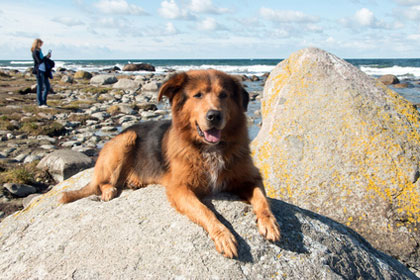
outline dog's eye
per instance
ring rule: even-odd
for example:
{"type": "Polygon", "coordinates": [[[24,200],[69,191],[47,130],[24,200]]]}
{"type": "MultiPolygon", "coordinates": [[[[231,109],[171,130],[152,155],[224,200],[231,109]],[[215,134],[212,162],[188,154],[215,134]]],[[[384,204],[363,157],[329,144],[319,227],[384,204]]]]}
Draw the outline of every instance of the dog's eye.
{"type": "Polygon", "coordinates": [[[203,93],[199,92],[192,97],[197,98],[201,98],[202,96],[202,94],[203,93]]]}
{"type": "Polygon", "coordinates": [[[221,94],[220,92],[219,98],[222,99],[229,97],[228,96],[226,92],[222,92],[221,94]]]}

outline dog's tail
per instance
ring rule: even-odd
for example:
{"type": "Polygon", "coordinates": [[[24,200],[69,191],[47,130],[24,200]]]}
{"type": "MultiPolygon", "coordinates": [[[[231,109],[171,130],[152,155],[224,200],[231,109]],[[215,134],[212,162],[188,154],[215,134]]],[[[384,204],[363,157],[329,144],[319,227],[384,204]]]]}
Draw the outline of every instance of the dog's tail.
{"type": "Polygon", "coordinates": [[[80,199],[97,193],[95,186],[92,186],[92,183],[88,183],[82,188],[78,190],[72,191],[64,192],[59,200],[59,202],[65,204],[65,203],[69,203],[80,199]]]}

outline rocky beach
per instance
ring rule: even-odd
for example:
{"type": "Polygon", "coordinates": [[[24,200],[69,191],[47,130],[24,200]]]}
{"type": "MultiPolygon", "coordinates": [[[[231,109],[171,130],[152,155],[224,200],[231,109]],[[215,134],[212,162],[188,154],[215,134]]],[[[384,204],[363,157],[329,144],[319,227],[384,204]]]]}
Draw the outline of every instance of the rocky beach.
{"type": "MultiPolygon", "coordinates": [[[[128,64],[121,68],[116,65],[95,71],[57,68],[51,81],[53,92],[48,95],[48,108],[39,108],[36,104],[35,78],[31,73],[31,69],[20,70],[3,68],[0,72],[0,181],[2,187],[0,193],[0,222],[17,211],[22,210],[11,217],[19,217],[21,212],[30,225],[30,219],[50,214],[38,207],[31,212],[34,216],[30,218],[26,216],[26,210],[31,209],[33,205],[40,205],[46,209],[54,209],[56,205],[56,194],[66,188],[73,186],[68,184],[74,180],[76,186],[86,183],[90,171],[82,172],[93,166],[101,148],[106,142],[125,128],[142,121],[165,119],[172,118],[168,101],[157,103],[157,93],[159,88],[176,69],[167,69],[158,72],[153,65],[143,63],[141,64],[128,64]],[[80,172],[75,179],[70,177],[80,172]]],[[[249,74],[234,73],[250,93],[250,102],[247,113],[250,138],[255,139],[262,125],[262,114],[267,121],[268,127],[277,129],[276,132],[259,135],[253,144],[263,155],[257,153],[258,160],[266,181],[269,196],[281,199],[319,214],[319,209],[297,203],[293,198],[293,193],[286,186],[298,185],[298,179],[290,181],[291,176],[282,178],[280,170],[290,170],[299,171],[298,165],[303,166],[300,162],[303,157],[303,143],[307,143],[297,136],[302,130],[302,126],[294,126],[293,122],[299,115],[290,115],[285,106],[286,99],[293,99],[290,96],[284,97],[278,95],[279,100],[272,103],[274,99],[263,98],[263,89],[268,77],[269,84],[268,88],[274,87],[274,96],[278,93],[276,87],[280,84],[271,82],[274,78],[269,73],[249,74]],[[269,148],[263,141],[273,141],[273,145],[287,143],[280,150],[287,149],[288,165],[296,162],[296,166],[289,166],[285,169],[275,167],[282,162],[271,162],[267,165],[264,160],[280,159],[283,153],[276,150],[268,153],[272,156],[267,159],[265,150],[269,148]],[[297,128],[291,137],[286,135],[288,131],[280,133],[279,127],[288,120],[292,123],[285,123],[286,128],[297,128]],[[280,140],[267,135],[288,136],[280,140]],[[278,114],[274,113],[279,107],[283,111],[278,114]],[[269,168],[274,168],[269,174],[265,174],[269,168]],[[272,109],[268,109],[272,104],[278,104],[272,109]],[[280,119],[273,119],[274,114],[280,119]],[[261,111],[261,101],[263,106],[261,111]]],[[[369,271],[367,275],[389,275],[384,279],[415,279],[414,275],[393,259],[374,249],[361,237],[345,227],[328,219],[287,204],[272,200],[279,210],[276,218],[280,221],[284,218],[283,227],[287,227],[288,219],[293,220],[292,214],[285,218],[280,217],[283,210],[300,214],[299,221],[307,226],[301,233],[310,254],[308,265],[313,268],[301,272],[291,271],[286,266],[270,270],[268,273],[276,276],[276,269],[279,269],[297,277],[305,277],[319,270],[322,265],[316,262],[318,253],[330,261],[329,266],[333,271],[327,269],[326,275],[336,275],[336,273],[350,277],[363,274],[368,268],[364,267],[366,259],[369,264],[369,271]],[[339,265],[328,255],[328,250],[333,250],[339,259],[343,255],[341,250],[353,252],[346,256],[344,267],[339,265]],[[325,227],[325,233],[330,226],[339,232],[337,237],[326,234],[322,238],[318,230],[325,227]],[[344,244],[332,242],[331,238],[342,238],[350,241],[344,244]],[[321,238],[320,245],[314,245],[306,239],[314,239],[321,238]],[[327,251],[321,251],[322,246],[328,246],[327,251]],[[320,224],[314,227],[313,218],[320,224]],[[359,259],[351,265],[353,258],[359,259]],[[377,265],[378,261],[387,265],[377,265]],[[337,246],[344,247],[337,250],[337,246]]],[[[328,61],[320,50],[321,55],[316,52],[306,55],[317,62],[313,66],[324,60],[326,65],[338,65],[350,70],[346,74],[343,93],[352,85],[360,83],[359,88],[352,89],[363,94],[355,96],[365,102],[361,108],[367,109],[363,90],[371,82],[377,83],[374,87],[393,89],[410,101],[409,105],[418,115],[416,104],[420,102],[420,85],[417,77],[386,75],[369,77],[353,66],[349,66],[344,62],[328,61]]],[[[389,250],[381,243],[376,244],[374,240],[370,240],[370,230],[353,228],[348,214],[343,222],[340,217],[335,217],[333,212],[322,213],[357,231],[378,249],[382,250],[401,261],[419,277],[420,273],[416,256],[412,255],[407,256],[399,251],[389,250]]],[[[320,111],[311,117],[312,121],[305,120],[305,125],[309,125],[308,131],[312,131],[311,124],[315,122],[318,115],[322,118],[323,110],[334,98],[335,90],[329,88],[324,91],[333,95],[327,98],[323,95],[318,99],[306,94],[311,100],[300,101],[302,94],[294,91],[286,90],[287,94],[297,94],[294,99],[297,103],[289,110],[303,110],[308,107],[308,112],[320,111]]],[[[318,73],[323,78],[338,71],[325,68],[318,69],[314,66],[308,70],[290,62],[291,73],[318,73]]],[[[259,251],[255,254],[262,256],[262,262],[254,266],[265,265],[265,259],[273,258],[272,254],[278,254],[278,248],[274,246],[267,252],[259,251]]],[[[276,257],[285,262],[300,255],[305,250],[295,244],[295,240],[289,244],[296,256],[276,257]]],[[[281,86],[287,89],[297,87],[303,92],[308,89],[300,83],[304,78],[300,78],[296,84],[281,86]]],[[[352,106],[359,107],[358,103],[347,108],[348,101],[336,102],[346,112],[351,111],[352,106]]],[[[236,206],[233,212],[240,216],[249,210],[236,206]]],[[[309,159],[305,161],[310,167],[319,171],[319,167],[313,165],[313,161],[309,159]]],[[[237,275],[246,275],[249,267],[239,272],[233,272],[237,275]]],[[[298,199],[301,203],[308,197],[315,197],[315,193],[305,194],[305,199],[298,199]]],[[[277,80],[289,79],[287,75],[279,74],[277,80]]],[[[332,111],[339,106],[333,106],[326,111],[329,114],[336,114],[332,111]]],[[[415,168],[413,172],[413,180],[417,181],[418,173],[415,168]]],[[[162,196],[159,192],[152,189],[153,196],[162,196]]],[[[364,128],[356,127],[350,131],[363,131],[364,128]]],[[[335,124],[331,129],[340,134],[340,132],[335,124]]],[[[243,231],[252,236],[254,234],[244,227],[243,231]]],[[[327,85],[334,85],[336,80],[323,83],[327,85]]],[[[35,236],[42,231],[42,224],[36,231],[35,236]]],[[[415,255],[416,241],[411,244],[415,255]]],[[[97,249],[94,244],[86,253],[97,249]]],[[[406,230],[417,230],[417,224],[406,230]]],[[[334,121],[335,116],[329,115],[325,117],[334,121]]],[[[299,178],[305,178],[304,173],[295,175],[299,178]]],[[[308,181],[305,179],[303,184],[304,192],[308,181]]],[[[8,219],[8,224],[4,225],[6,229],[13,219],[8,219]]],[[[227,207],[217,201],[216,206],[227,207]]],[[[87,275],[81,270],[81,279],[87,275]]],[[[331,143],[323,143],[326,147],[331,147],[331,143]]],[[[193,247],[186,255],[195,252],[193,247]]],[[[378,105],[372,101],[380,109],[386,105],[378,105]]],[[[315,184],[323,187],[323,182],[319,182],[315,184]]],[[[126,193],[121,198],[129,199],[126,193]]],[[[115,274],[124,273],[124,268],[115,274]]],[[[310,149],[317,150],[318,144],[310,149]]],[[[326,153],[321,153],[319,157],[323,158],[326,153]]],[[[344,213],[352,208],[350,207],[344,209],[344,213]]],[[[311,77],[310,75],[302,74],[303,77],[311,77]]],[[[140,211],[149,211],[153,206],[148,210],[136,209],[140,211]]],[[[248,250],[244,242],[244,251],[248,250]]],[[[318,125],[325,125],[325,120],[318,125]]],[[[195,270],[191,275],[198,275],[195,270]]],[[[336,176],[329,174],[330,179],[336,176]]],[[[258,243],[257,248],[264,246],[258,243]]],[[[202,234],[194,232],[194,236],[202,234]]],[[[338,192],[338,197],[344,196],[338,192]]],[[[404,233],[400,236],[409,236],[404,233]]],[[[337,209],[333,204],[332,209],[337,209]]],[[[352,184],[352,178],[348,184],[352,184]]],[[[63,215],[69,215],[66,211],[63,215]]],[[[26,231],[24,225],[22,231],[26,231]]],[[[168,254],[174,254],[171,250],[168,254]]]]}
{"type": "MultiPolygon", "coordinates": [[[[36,80],[30,69],[22,71],[4,69],[0,71],[0,181],[2,187],[0,193],[0,221],[8,215],[23,208],[33,196],[47,192],[53,185],[68,178],[84,168],[93,166],[101,147],[111,138],[124,129],[140,121],[167,119],[171,117],[169,104],[165,101],[157,103],[157,94],[159,86],[170,76],[171,72],[155,74],[153,65],[130,64],[125,67],[126,72],[116,67],[96,72],[76,71],[58,68],[51,83],[54,92],[48,95],[48,108],[39,108],[36,104],[36,80]],[[145,69],[151,72],[138,74],[132,74],[126,69],[134,71],[145,69]],[[53,151],[70,150],[66,155],[59,154],[55,156],[53,151]],[[72,171],[68,172],[66,165],[71,166],[72,171]],[[47,160],[39,162],[50,154],[47,160]],[[61,159],[61,165],[57,163],[57,159],[61,159]]],[[[248,115],[251,137],[255,137],[261,124],[259,99],[265,76],[238,76],[249,88],[251,99],[248,115]]]]}

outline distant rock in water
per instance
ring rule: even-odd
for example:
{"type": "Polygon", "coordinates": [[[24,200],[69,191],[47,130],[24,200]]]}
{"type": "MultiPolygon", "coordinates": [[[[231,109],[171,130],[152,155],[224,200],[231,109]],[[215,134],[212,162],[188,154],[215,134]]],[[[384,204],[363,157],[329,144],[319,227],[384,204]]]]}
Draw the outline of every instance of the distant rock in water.
{"type": "Polygon", "coordinates": [[[399,79],[394,75],[390,74],[386,74],[388,75],[384,75],[378,78],[383,84],[387,85],[391,85],[400,83],[399,79]]]}
{"type": "Polygon", "coordinates": [[[123,67],[122,71],[150,71],[154,72],[155,71],[155,67],[153,65],[145,63],[136,64],[132,63],[134,64],[127,64],[123,67]]]}
{"type": "Polygon", "coordinates": [[[354,229],[377,248],[399,258],[407,264],[420,270],[420,115],[412,104],[380,82],[368,76],[357,68],[337,57],[320,49],[308,48],[296,52],[276,66],[266,82],[262,99],[262,109],[263,125],[252,145],[255,163],[260,168],[270,197],[283,199],[288,202],[332,218],[354,229]]]}
{"type": "Polygon", "coordinates": [[[134,191],[126,190],[117,198],[109,202],[101,202],[87,198],[65,205],[57,205],[58,194],[64,190],[80,188],[90,181],[94,169],[89,169],[56,186],[49,192],[33,199],[25,209],[3,220],[0,226],[0,276],[5,279],[214,279],[313,279],[318,277],[325,279],[415,279],[414,275],[398,261],[374,249],[362,238],[351,230],[327,218],[274,199],[269,202],[282,230],[282,240],[275,244],[268,242],[259,234],[251,207],[231,196],[221,195],[204,201],[220,215],[222,221],[232,230],[238,241],[238,259],[226,259],[215,250],[213,243],[202,228],[174,210],[168,202],[163,187],[151,186],[134,191]]]}

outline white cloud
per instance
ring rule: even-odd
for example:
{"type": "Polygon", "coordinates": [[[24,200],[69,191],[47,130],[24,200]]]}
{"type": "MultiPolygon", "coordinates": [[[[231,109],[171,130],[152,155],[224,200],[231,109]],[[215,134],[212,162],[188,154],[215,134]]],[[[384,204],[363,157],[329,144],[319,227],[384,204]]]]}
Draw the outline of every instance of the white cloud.
{"type": "Polygon", "coordinates": [[[165,29],[165,33],[168,35],[173,35],[178,33],[178,31],[172,22],[167,22],[169,23],[166,23],[165,29]]]}
{"type": "Polygon", "coordinates": [[[351,28],[364,28],[387,29],[391,29],[395,27],[390,24],[383,22],[385,21],[378,20],[375,16],[373,12],[366,8],[363,8],[355,12],[355,14],[351,17],[345,18],[341,18],[338,22],[345,26],[351,28]]]}
{"type": "Polygon", "coordinates": [[[213,18],[207,18],[198,23],[198,27],[200,30],[204,30],[209,31],[216,30],[217,28],[217,23],[215,19],[213,18]]]}
{"type": "Polygon", "coordinates": [[[192,12],[199,13],[219,14],[221,14],[229,12],[229,9],[225,8],[217,7],[212,3],[212,0],[191,0],[191,4],[190,2],[189,8],[192,12]]]}
{"type": "Polygon", "coordinates": [[[147,15],[147,14],[144,10],[144,9],[134,4],[130,4],[125,0],[101,0],[93,5],[101,12],[106,14],[123,15],[147,15]]]}
{"type": "Polygon", "coordinates": [[[52,21],[60,23],[67,26],[73,26],[84,25],[84,24],[81,20],[73,18],[74,17],[56,17],[52,19],[52,21]]]}
{"type": "Polygon", "coordinates": [[[162,0],[160,7],[158,11],[161,16],[167,19],[185,19],[190,20],[196,18],[185,9],[181,9],[175,1],[176,0],[164,0],[163,2],[162,0]]]}
{"type": "Polygon", "coordinates": [[[373,12],[366,8],[362,8],[355,13],[354,18],[358,25],[368,27],[373,25],[374,24],[376,20],[374,16],[373,12]]]}
{"type": "Polygon", "coordinates": [[[35,32],[31,32],[17,31],[18,32],[13,32],[8,34],[14,37],[25,38],[34,38],[32,39],[39,38],[40,36],[40,34],[35,32]]]}
{"type": "Polygon", "coordinates": [[[130,27],[131,25],[126,19],[119,17],[120,18],[108,17],[103,17],[95,20],[95,25],[101,28],[111,28],[122,29],[130,27]]]}
{"type": "Polygon", "coordinates": [[[299,23],[314,23],[319,21],[319,18],[314,16],[307,15],[299,11],[289,10],[275,10],[268,8],[262,7],[259,12],[262,17],[268,20],[274,21],[275,22],[288,23],[292,22],[299,23]]]}
{"type": "Polygon", "coordinates": [[[420,5],[420,0],[396,0],[397,3],[401,5],[407,6],[420,5]]]}
{"type": "Polygon", "coordinates": [[[403,16],[408,19],[413,21],[420,20],[420,5],[416,6],[412,6],[402,11],[403,16]]]}

